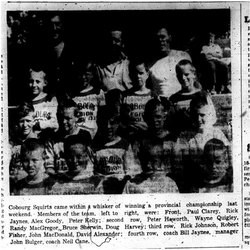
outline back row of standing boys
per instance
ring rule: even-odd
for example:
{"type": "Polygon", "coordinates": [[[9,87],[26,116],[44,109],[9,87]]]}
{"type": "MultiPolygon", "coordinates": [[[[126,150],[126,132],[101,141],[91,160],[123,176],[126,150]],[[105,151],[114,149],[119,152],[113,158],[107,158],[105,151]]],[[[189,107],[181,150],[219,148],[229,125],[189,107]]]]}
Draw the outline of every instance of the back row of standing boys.
{"type": "Polygon", "coordinates": [[[115,62],[103,67],[94,65],[90,60],[81,66],[81,78],[78,83],[79,91],[68,92],[65,98],[58,99],[46,91],[49,86],[44,68],[30,67],[28,84],[29,98],[16,109],[16,134],[10,138],[11,150],[10,171],[10,193],[16,195],[73,194],[110,194],[133,193],[167,193],[190,192],[232,192],[232,169],[230,157],[230,142],[219,128],[214,126],[216,122],[216,112],[209,94],[201,89],[194,67],[188,54],[181,51],[172,50],[166,45],[167,31],[163,28],[158,33],[165,56],[159,60],[149,69],[144,61],[138,58],[129,62],[121,50],[121,31],[110,32],[114,43],[114,55],[120,55],[115,62]],[[151,77],[152,87],[148,88],[147,81],[151,77]],[[93,81],[96,75],[101,86],[93,81]]]}

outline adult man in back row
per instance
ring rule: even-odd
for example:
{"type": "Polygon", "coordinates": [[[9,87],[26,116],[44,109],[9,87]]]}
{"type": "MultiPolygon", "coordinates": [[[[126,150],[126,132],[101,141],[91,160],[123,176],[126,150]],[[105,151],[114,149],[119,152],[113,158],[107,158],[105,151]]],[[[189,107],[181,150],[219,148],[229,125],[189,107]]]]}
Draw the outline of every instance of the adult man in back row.
{"type": "Polygon", "coordinates": [[[105,52],[107,53],[100,64],[97,68],[97,74],[99,79],[100,85],[99,87],[106,93],[113,89],[118,89],[122,91],[128,90],[132,87],[130,78],[129,77],[129,68],[128,70],[129,61],[123,51],[124,46],[123,35],[122,30],[118,28],[114,28],[109,31],[107,42],[107,47],[105,52]]]}
{"type": "Polygon", "coordinates": [[[149,71],[152,83],[152,89],[155,94],[162,96],[169,97],[173,94],[177,92],[182,88],[178,81],[176,76],[175,69],[178,62],[184,59],[191,61],[189,54],[183,51],[176,50],[170,49],[171,36],[165,27],[157,29],[157,41],[156,56],[154,62],[149,71]]]}

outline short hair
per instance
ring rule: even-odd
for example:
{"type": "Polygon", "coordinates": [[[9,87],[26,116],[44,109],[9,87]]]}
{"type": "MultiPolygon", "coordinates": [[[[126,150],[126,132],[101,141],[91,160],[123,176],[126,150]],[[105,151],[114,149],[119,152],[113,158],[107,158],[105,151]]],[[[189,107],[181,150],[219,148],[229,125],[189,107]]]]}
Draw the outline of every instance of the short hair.
{"type": "Polygon", "coordinates": [[[29,66],[28,77],[30,77],[31,73],[34,72],[43,72],[44,74],[44,79],[47,84],[48,82],[48,75],[46,66],[45,66],[41,64],[33,64],[29,66]]]}
{"type": "Polygon", "coordinates": [[[191,111],[194,110],[198,109],[207,105],[208,105],[208,93],[204,91],[202,91],[196,94],[195,95],[190,104],[190,107],[191,111]]]}
{"type": "Polygon", "coordinates": [[[204,107],[204,106],[212,104],[213,106],[213,103],[211,103],[210,104],[209,99],[211,99],[211,98],[207,92],[205,91],[199,91],[201,92],[197,92],[194,96],[194,97],[190,103],[190,108],[191,112],[200,108],[204,107]]]}
{"type": "Polygon", "coordinates": [[[171,107],[171,103],[166,97],[158,96],[157,96],[147,102],[145,106],[144,116],[144,120],[148,123],[151,119],[153,111],[159,106],[162,106],[164,109],[164,111],[169,111],[171,107]]]}
{"type": "Polygon", "coordinates": [[[180,73],[181,69],[181,65],[182,66],[190,65],[191,67],[191,71],[196,74],[196,70],[193,64],[190,60],[185,59],[180,61],[179,61],[176,66],[175,69],[177,74],[180,73]]]}
{"type": "Polygon", "coordinates": [[[63,112],[65,109],[74,108],[74,115],[77,117],[79,113],[79,110],[76,102],[73,100],[69,98],[70,99],[66,99],[59,103],[58,108],[58,114],[61,115],[63,114],[63,112]]]}
{"type": "Polygon", "coordinates": [[[195,66],[194,65],[190,60],[185,59],[180,61],[179,61],[176,66],[175,68],[177,77],[178,79],[178,75],[181,74],[181,67],[183,66],[190,65],[191,67],[191,71],[195,74],[196,78],[194,83],[194,87],[199,88],[197,89],[201,89],[201,85],[198,78],[195,66]]]}
{"type": "Polygon", "coordinates": [[[206,142],[205,146],[204,147],[204,155],[209,153],[207,152],[209,152],[217,150],[221,150],[225,152],[226,148],[227,148],[223,141],[220,140],[216,138],[213,138],[206,142]]]}
{"type": "Polygon", "coordinates": [[[145,68],[148,73],[149,69],[149,66],[144,56],[138,55],[140,56],[136,56],[135,58],[135,56],[130,59],[129,67],[129,71],[134,70],[135,67],[139,65],[144,65],[145,68]]]}
{"type": "Polygon", "coordinates": [[[233,169],[231,163],[229,152],[229,148],[228,146],[224,144],[224,142],[216,138],[213,138],[206,142],[203,153],[203,161],[208,154],[208,153],[212,151],[213,152],[217,150],[222,151],[223,151],[222,155],[226,158],[223,159],[226,164],[225,163],[225,167],[226,173],[224,178],[223,176],[224,181],[231,185],[233,182],[233,169]]]}
{"type": "Polygon", "coordinates": [[[210,108],[210,112],[211,118],[210,122],[213,126],[216,123],[217,119],[216,115],[216,111],[211,98],[207,92],[205,91],[200,91],[195,94],[193,99],[191,100],[190,105],[190,115],[193,116],[196,114],[197,110],[203,107],[208,105],[210,108]]]}
{"type": "Polygon", "coordinates": [[[41,71],[45,73],[46,76],[46,70],[47,72],[46,66],[41,63],[31,63],[33,64],[29,65],[29,71],[39,72],[41,71]]]}
{"type": "Polygon", "coordinates": [[[64,150],[65,154],[67,154],[69,149],[72,145],[80,144],[86,147],[90,145],[91,140],[91,136],[89,132],[85,130],[82,130],[81,133],[75,135],[71,135],[67,137],[64,141],[64,150]]]}
{"type": "MultiPolygon", "coordinates": [[[[132,57],[129,64],[129,76],[131,79],[133,83],[134,80],[137,81],[137,77],[136,66],[141,65],[143,65],[145,69],[146,72],[149,72],[149,67],[147,63],[146,62],[145,58],[142,56],[135,56],[137,57],[132,57]]],[[[148,77],[147,81],[149,79],[148,77]]]]}
{"type": "Polygon", "coordinates": [[[35,112],[34,105],[33,107],[32,103],[28,102],[24,102],[18,106],[16,110],[16,119],[18,120],[26,116],[30,113],[34,113],[35,112]]]}
{"type": "Polygon", "coordinates": [[[40,139],[34,138],[30,138],[26,140],[25,141],[22,145],[21,148],[21,157],[23,158],[26,153],[29,153],[35,151],[39,149],[42,150],[42,156],[44,160],[45,158],[45,148],[44,144],[40,139]]]}

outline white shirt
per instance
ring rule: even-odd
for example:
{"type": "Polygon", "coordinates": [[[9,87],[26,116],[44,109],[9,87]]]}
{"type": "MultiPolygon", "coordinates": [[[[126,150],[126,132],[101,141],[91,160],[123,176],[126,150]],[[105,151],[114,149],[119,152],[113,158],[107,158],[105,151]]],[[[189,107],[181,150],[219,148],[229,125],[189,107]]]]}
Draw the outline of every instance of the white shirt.
{"type": "Polygon", "coordinates": [[[181,85],[178,81],[176,74],[175,68],[178,62],[184,59],[191,61],[191,59],[188,53],[182,51],[172,50],[171,50],[168,56],[165,57],[159,60],[150,68],[149,72],[151,77],[153,88],[153,92],[154,92],[158,95],[168,97],[168,98],[173,94],[181,90],[181,85]]]}

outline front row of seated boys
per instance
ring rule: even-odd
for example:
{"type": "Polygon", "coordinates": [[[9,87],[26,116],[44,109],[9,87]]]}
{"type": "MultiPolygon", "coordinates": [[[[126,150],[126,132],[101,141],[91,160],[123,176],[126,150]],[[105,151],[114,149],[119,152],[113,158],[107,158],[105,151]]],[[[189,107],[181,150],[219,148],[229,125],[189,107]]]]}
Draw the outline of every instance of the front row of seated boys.
{"type": "Polygon", "coordinates": [[[89,132],[78,128],[75,118],[77,107],[71,107],[72,100],[66,101],[61,113],[64,126],[51,136],[46,138],[41,136],[41,133],[34,133],[32,129],[32,120],[34,116],[32,105],[26,104],[19,108],[19,121],[18,126],[22,133],[21,143],[12,146],[13,157],[10,166],[10,194],[15,195],[84,194],[116,194],[147,193],[232,192],[233,188],[232,181],[232,169],[229,158],[230,144],[226,137],[221,130],[214,126],[216,119],[215,109],[212,102],[207,93],[199,92],[192,99],[190,105],[190,129],[182,132],[177,136],[169,130],[167,122],[171,107],[169,100],[163,97],[154,97],[147,102],[145,107],[144,118],[148,128],[142,135],[132,142],[128,142],[119,133],[120,115],[116,107],[108,107],[99,122],[99,131],[93,141],[89,132]]]}

